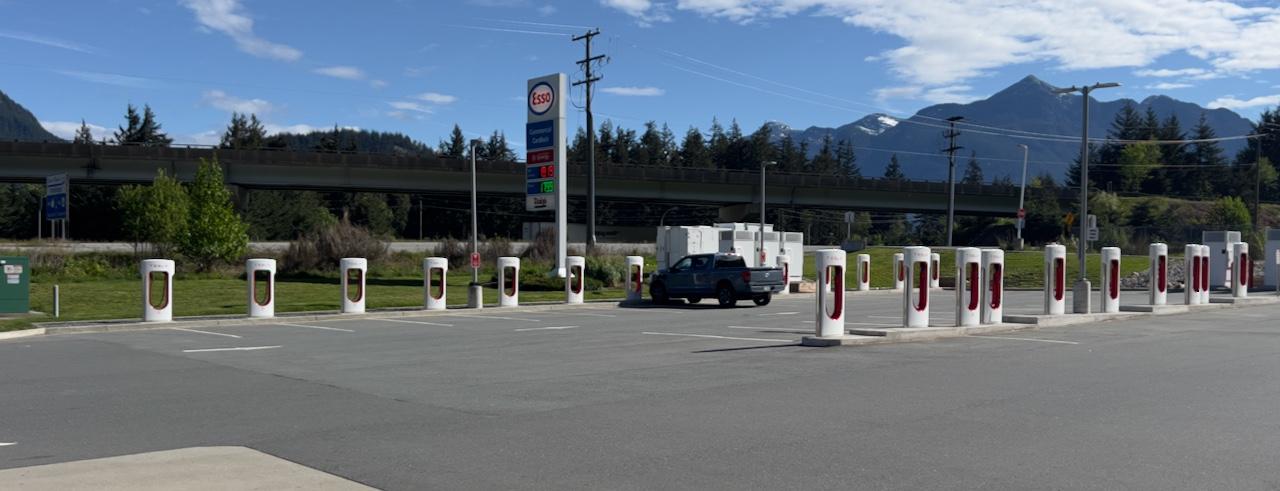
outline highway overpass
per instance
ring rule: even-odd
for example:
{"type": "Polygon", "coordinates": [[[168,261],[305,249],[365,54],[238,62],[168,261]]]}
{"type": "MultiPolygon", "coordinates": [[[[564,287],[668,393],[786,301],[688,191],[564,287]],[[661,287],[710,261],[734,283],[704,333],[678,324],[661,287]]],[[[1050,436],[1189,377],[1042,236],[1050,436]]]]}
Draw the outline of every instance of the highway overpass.
{"type": "MultiPolygon", "coordinates": [[[[378,154],[216,149],[229,184],[246,189],[309,189],[434,194],[462,194],[470,191],[469,162],[463,160],[378,154]]],[[[214,157],[214,148],[174,147],[168,148],[62,143],[0,142],[0,182],[42,182],[47,175],[66,173],[76,183],[124,184],[150,182],[159,168],[183,180],[191,180],[200,160],[214,157]]],[[[746,213],[749,203],[758,203],[759,175],[755,171],[607,165],[597,165],[598,200],[717,205],[732,219],[735,212],[746,213]]],[[[901,182],[770,172],[767,181],[768,206],[827,209],[934,213],[946,211],[947,188],[944,182],[901,182]]],[[[1018,206],[1018,189],[998,186],[957,185],[956,213],[968,215],[1013,216],[1018,206]]],[[[483,161],[477,164],[478,193],[522,196],[525,188],[523,162],[483,161]]],[[[577,196],[585,195],[585,165],[569,165],[569,194],[577,196]]]]}

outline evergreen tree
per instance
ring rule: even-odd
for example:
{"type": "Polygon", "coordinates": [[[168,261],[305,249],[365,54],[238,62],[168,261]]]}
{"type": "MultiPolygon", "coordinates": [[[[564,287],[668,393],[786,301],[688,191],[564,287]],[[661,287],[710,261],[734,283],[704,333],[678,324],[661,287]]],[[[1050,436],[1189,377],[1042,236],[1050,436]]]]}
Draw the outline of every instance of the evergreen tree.
{"type": "Polygon", "coordinates": [[[972,185],[982,185],[985,181],[981,165],[976,157],[976,152],[971,150],[971,156],[967,163],[963,178],[961,183],[972,185]]]}
{"type": "Polygon", "coordinates": [[[490,136],[485,144],[478,149],[478,157],[487,160],[510,161],[514,161],[518,155],[511,149],[505,137],[505,133],[495,130],[490,136]]]}
{"type": "Polygon", "coordinates": [[[619,125],[615,131],[613,146],[611,152],[609,161],[619,165],[635,164],[635,153],[639,145],[636,139],[636,135],[635,131],[626,129],[619,125]]]}
{"type": "Polygon", "coordinates": [[[687,132],[681,146],[679,156],[680,166],[694,168],[714,168],[714,163],[711,158],[701,133],[697,128],[691,126],[687,132]]]}
{"type": "Polygon", "coordinates": [[[233,149],[256,149],[262,147],[266,141],[265,129],[255,115],[245,115],[233,112],[232,119],[221,138],[220,148],[233,149]]]}
{"type": "Polygon", "coordinates": [[[729,164],[728,160],[728,156],[730,149],[730,142],[722,127],[716,118],[713,118],[709,136],[708,145],[710,156],[716,168],[727,168],[729,164]]]}
{"type": "Polygon", "coordinates": [[[726,146],[724,154],[722,157],[722,167],[736,169],[741,169],[752,168],[745,160],[745,142],[741,128],[735,118],[731,122],[730,127],[726,136],[726,146]]]}
{"type": "Polygon", "coordinates": [[[1121,189],[1130,192],[1140,191],[1147,180],[1160,165],[1160,151],[1157,145],[1150,143],[1136,143],[1125,146],[1118,159],[1118,166],[1121,189]]]}
{"type": "Polygon", "coordinates": [[[290,191],[257,190],[250,191],[243,210],[243,215],[247,228],[248,235],[254,240],[280,241],[292,240],[337,222],[337,218],[328,210],[327,203],[315,191],[290,191]]]}
{"type": "Polygon", "coordinates": [[[92,132],[83,119],[82,120],[82,124],[77,130],[74,137],[73,143],[80,144],[90,144],[94,143],[92,132]]]}
{"type": "Polygon", "coordinates": [[[229,190],[225,186],[222,169],[216,158],[209,161],[202,160],[189,191],[189,207],[188,232],[181,248],[184,255],[193,260],[199,270],[206,271],[218,262],[229,262],[239,258],[246,252],[248,243],[247,227],[235,210],[229,190]]]}
{"type": "Polygon", "coordinates": [[[804,171],[807,165],[807,157],[804,149],[795,145],[794,141],[789,133],[783,133],[781,140],[775,146],[775,154],[779,167],[779,171],[796,173],[804,171]]]}
{"type": "Polygon", "coordinates": [[[761,163],[770,161],[777,162],[777,156],[773,146],[770,142],[771,133],[771,128],[765,123],[742,142],[740,158],[748,168],[756,169],[760,167],[761,163]]]}
{"type": "Polygon", "coordinates": [[[886,180],[897,182],[903,182],[907,180],[904,175],[896,154],[892,154],[889,165],[886,168],[882,177],[886,180]]]}
{"type": "Polygon", "coordinates": [[[641,165],[658,166],[665,164],[665,151],[663,137],[655,122],[651,120],[644,124],[645,129],[639,140],[639,144],[636,150],[635,162],[641,165]]]}
{"type": "MultiPolygon", "coordinates": [[[[1185,145],[1164,143],[1159,145],[1161,167],[1154,170],[1152,174],[1147,180],[1144,191],[1154,194],[1176,194],[1186,196],[1185,185],[1189,180],[1185,168],[1163,166],[1181,166],[1188,160],[1185,145]],[[1175,186],[1175,182],[1180,184],[1175,186]]],[[[1180,122],[1176,115],[1171,113],[1162,123],[1153,136],[1155,140],[1170,141],[1186,140],[1186,135],[1180,127],[1180,122]]]]}
{"type": "Polygon", "coordinates": [[[844,176],[854,179],[861,179],[862,177],[860,169],[857,164],[853,146],[846,140],[841,140],[837,146],[836,152],[836,156],[840,171],[844,176]]]}
{"type": "Polygon", "coordinates": [[[824,176],[838,175],[839,164],[835,154],[835,150],[832,137],[828,134],[823,139],[821,145],[817,154],[811,159],[808,171],[814,174],[824,176]]]}
{"type": "MultiPolygon", "coordinates": [[[[1109,189],[1113,187],[1120,187],[1120,177],[1116,165],[1119,161],[1120,154],[1124,149],[1125,145],[1121,143],[1112,143],[1104,146],[1100,149],[1097,159],[1090,158],[1090,162],[1101,164],[1096,168],[1090,167],[1090,185],[1102,189],[1109,189]]],[[[1117,113],[1108,132],[1108,139],[1115,140],[1149,140],[1150,133],[1143,128],[1145,124],[1143,117],[1131,103],[1127,102],[1117,113]]]]}
{"type": "Polygon", "coordinates": [[[1228,182],[1226,166],[1227,162],[1219,143],[1215,141],[1203,141],[1217,138],[1215,131],[1207,122],[1207,115],[1202,112],[1198,121],[1193,130],[1193,139],[1198,141],[1191,145],[1188,159],[1195,167],[1187,180],[1182,180],[1180,187],[1187,195],[1202,198],[1212,197],[1216,194],[1226,194],[1228,182]]]}
{"type": "Polygon", "coordinates": [[[668,125],[664,123],[661,132],[661,143],[662,153],[659,159],[660,165],[674,166],[677,159],[678,150],[676,142],[676,138],[673,132],[668,125]]]}
{"type": "Polygon", "coordinates": [[[455,124],[447,142],[443,140],[439,143],[438,152],[442,157],[454,159],[462,159],[469,153],[468,144],[464,135],[459,126],[455,124]]]}
{"type": "Polygon", "coordinates": [[[595,148],[595,157],[597,164],[606,164],[610,162],[615,149],[616,143],[614,137],[614,130],[611,120],[605,120],[600,126],[598,130],[599,134],[595,148]]]}
{"type": "Polygon", "coordinates": [[[1148,140],[1157,138],[1158,134],[1161,129],[1161,122],[1153,107],[1148,106],[1145,111],[1145,115],[1137,139],[1148,140]]]}
{"type": "Polygon", "coordinates": [[[129,103],[127,109],[125,126],[120,126],[114,135],[114,141],[118,144],[122,145],[131,144],[138,144],[141,140],[140,134],[141,121],[141,117],[138,113],[136,107],[129,103]]]}

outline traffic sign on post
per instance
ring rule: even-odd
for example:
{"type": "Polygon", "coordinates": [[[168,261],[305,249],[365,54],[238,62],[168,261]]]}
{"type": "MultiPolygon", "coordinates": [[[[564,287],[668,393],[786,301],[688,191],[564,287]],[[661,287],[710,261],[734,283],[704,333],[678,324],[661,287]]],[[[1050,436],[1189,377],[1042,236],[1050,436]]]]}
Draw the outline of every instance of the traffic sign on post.
{"type": "Polygon", "coordinates": [[[481,265],[481,258],[479,252],[472,252],[470,256],[470,264],[473,269],[479,269],[481,265]]]}
{"type": "Polygon", "coordinates": [[[1020,208],[1017,212],[1017,215],[1016,215],[1018,219],[1024,219],[1026,215],[1026,212],[1024,208],[1020,208]]]}
{"type": "Polygon", "coordinates": [[[68,217],[68,179],[66,174],[59,174],[46,177],[46,193],[43,201],[44,205],[45,219],[50,220],[66,220],[68,217]]]}

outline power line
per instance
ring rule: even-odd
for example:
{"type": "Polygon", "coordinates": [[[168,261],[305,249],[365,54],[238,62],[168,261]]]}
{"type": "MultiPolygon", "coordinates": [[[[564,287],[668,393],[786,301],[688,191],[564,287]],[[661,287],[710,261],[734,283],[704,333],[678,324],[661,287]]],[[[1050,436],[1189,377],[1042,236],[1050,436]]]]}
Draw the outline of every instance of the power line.
{"type": "Polygon", "coordinates": [[[595,140],[592,107],[593,84],[603,78],[592,74],[592,68],[595,63],[606,59],[605,55],[592,55],[591,46],[593,37],[600,35],[600,29],[592,29],[581,35],[572,36],[572,42],[584,41],[585,55],[583,59],[576,62],[584,70],[584,79],[573,82],[572,86],[585,85],[585,106],[587,130],[588,176],[588,190],[587,195],[588,205],[587,245],[588,249],[596,247],[596,211],[595,166],[595,140]]]}

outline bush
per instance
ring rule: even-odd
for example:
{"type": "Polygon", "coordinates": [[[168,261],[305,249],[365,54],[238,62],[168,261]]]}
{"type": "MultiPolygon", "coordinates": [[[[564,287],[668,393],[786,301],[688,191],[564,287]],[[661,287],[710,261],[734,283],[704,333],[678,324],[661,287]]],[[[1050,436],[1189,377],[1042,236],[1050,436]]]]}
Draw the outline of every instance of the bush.
{"type": "Polygon", "coordinates": [[[620,286],[626,274],[625,260],[621,257],[615,256],[590,256],[586,258],[586,275],[589,280],[596,280],[596,282],[604,287],[613,287],[620,286]]]}
{"type": "Polygon", "coordinates": [[[500,237],[498,238],[490,238],[479,244],[479,252],[483,261],[487,264],[496,264],[497,257],[508,257],[513,256],[513,248],[510,240],[505,238],[500,237]]]}
{"type": "Polygon", "coordinates": [[[370,261],[379,260],[387,254],[388,244],[372,235],[367,229],[352,225],[348,220],[343,220],[291,242],[282,260],[283,264],[281,269],[286,272],[304,272],[333,270],[342,258],[364,258],[370,261]]]}
{"type": "Polygon", "coordinates": [[[443,257],[447,259],[451,268],[458,268],[469,267],[469,249],[468,245],[456,239],[450,237],[441,241],[433,252],[433,256],[438,257],[443,257]]]}
{"type": "Polygon", "coordinates": [[[521,255],[522,259],[536,261],[555,261],[557,254],[557,237],[554,231],[544,231],[536,236],[521,255]]]}

